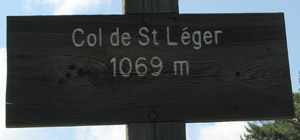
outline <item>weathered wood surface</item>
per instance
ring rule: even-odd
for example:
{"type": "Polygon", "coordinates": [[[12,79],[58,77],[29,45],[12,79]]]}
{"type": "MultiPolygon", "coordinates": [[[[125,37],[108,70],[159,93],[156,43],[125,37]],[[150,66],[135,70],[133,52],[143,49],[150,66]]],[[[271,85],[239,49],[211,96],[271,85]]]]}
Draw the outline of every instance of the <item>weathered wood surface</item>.
{"type": "MultiPolygon", "coordinates": [[[[153,123],[149,122],[147,123],[130,123],[126,125],[127,131],[127,140],[180,140],[184,140],[186,139],[185,130],[185,123],[183,122],[163,122],[153,123]]],[[[143,14],[148,13],[152,14],[154,13],[165,14],[170,13],[177,14],[179,13],[178,0],[123,0],[123,13],[126,14],[143,14]]],[[[155,117],[157,116],[156,112],[152,112],[149,116],[155,117]]],[[[150,17],[143,19],[147,22],[151,22],[151,17],[150,17]]]]}
{"type": "Polygon", "coordinates": [[[186,122],[159,122],[157,123],[130,123],[127,128],[128,133],[127,136],[127,140],[186,140],[185,123],[186,122]]]}
{"type": "Polygon", "coordinates": [[[6,116],[6,127],[51,126],[113,124],[120,124],[136,122],[181,121],[193,122],[208,121],[241,120],[286,118],[294,115],[292,97],[286,41],[284,19],[283,14],[225,14],[213,15],[147,15],[101,16],[47,16],[25,17],[8,17],[7,29],[8,73],[7,77],[6,116]],[[157,77],[149,75],[140,78],[133,72],[129,78],[112,76],[112,64],[108,62],[115,56],[119,61],[123,56],[134,60],[141,56],[147,58],[147,66],[153,55],[161,58],[164,64],[163,72],[157,77]],[[203,46],[200,50],[194,50],[192,45],[186,46],[166,46],[166,26],[171,27],[172,41],[179,40],[183,27],[189,27],[189,31],[199,30],[203,31],[221,29],[223,32],[218,45],[203,46]],[[83,47],[75,47],[72,41],[72,31],[80,26],[87,33],[96,33],[101,26],[103,30],[103,46],[88,47],[86,43],[83,47]],[[130,32],[132,36],[131,45],[127,47],[123,46],[114,47],[109,44],[109,35],[116,27],[120,27],[120,32],[130,32]],[[157,38],[161,45],[155,46],[151,43],[147,46],[141,46],[137,43],[140,38],[137,30],[142,27],[158,30],[157,38]],[[190,75],[175,76],[173,72],[173,64],[174,60],[187,60],[190,64],[190,75]],[[154,118],[148,117],[153,111],[158,115],[154,118]]]}
{"type": "Polygon", "coordinates": [[[178,0],[123,0],[123,13],[130,14],[138,14],[136,13],[144,14],[148,13],[155,14],[155,13],[162,14],[160,13],[167,14],[178,14],[179,12],[178,0]]]}

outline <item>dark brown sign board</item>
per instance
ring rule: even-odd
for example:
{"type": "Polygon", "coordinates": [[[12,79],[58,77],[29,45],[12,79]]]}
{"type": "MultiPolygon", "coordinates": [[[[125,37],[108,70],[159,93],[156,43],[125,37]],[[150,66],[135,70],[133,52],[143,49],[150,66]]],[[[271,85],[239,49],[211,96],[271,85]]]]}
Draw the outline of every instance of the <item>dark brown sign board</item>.
{"type": "Polygon", "coordinates": [[[284,17],[283,13],[271,13],[269,14],[231,14],[143,15],[110,15],[80,16],[53,16],[7,17],[7,39],[8,65],[6,104],[6,127],[61,126],[84,125],[119,124],[139,122],[183,121],[192,122],[289,118],[294,116],[284,17]]]}

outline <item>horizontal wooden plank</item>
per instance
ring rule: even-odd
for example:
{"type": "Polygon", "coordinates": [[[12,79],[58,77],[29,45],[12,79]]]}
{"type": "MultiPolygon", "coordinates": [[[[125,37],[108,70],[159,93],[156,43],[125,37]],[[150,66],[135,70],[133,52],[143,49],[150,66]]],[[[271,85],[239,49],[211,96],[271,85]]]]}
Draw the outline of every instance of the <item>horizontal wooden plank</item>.
{"type": "Polygon", "coordinates": [[[117,124],[144,122],[179,121],[195,122],[208,121],[241,120],[283,118],[294,116],[285,31],[284,17],[282,13],[274,14],[226,14],[180,15],[116,15],[104,16],[100,15],[90,16],[49,16],[7,17],[7,37],[8,67],[6,105],[7,109],[6,127],[52,126],[117,124]],[[119,37],[119,45],[114,45],[118,37],[114,36],[118,31],[119,37]],[[148,117],[153,111],[157,114],[155,118],[148,117]],[[191,35],[189,40],[187,35],[182,35],[186,30],[191,35]],[[144,66],[148,67],[147,72],[142,74],[145,70],[144,66]],[[149,36],[149,43],[147,43],[147,36],[149,36]],[[122,35],[124,39],[122,43],[122,35]]]}

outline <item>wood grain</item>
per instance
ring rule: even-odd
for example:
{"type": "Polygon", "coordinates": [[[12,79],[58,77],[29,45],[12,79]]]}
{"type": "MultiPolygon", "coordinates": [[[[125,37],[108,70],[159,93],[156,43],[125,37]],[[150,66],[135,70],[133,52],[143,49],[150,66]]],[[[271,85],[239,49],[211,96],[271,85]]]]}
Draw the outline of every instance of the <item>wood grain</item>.
{"type": "Polygon", "coordinates": [[[284,16],[280,13],[273,14],[220,14],[186,15],[148,15],[74,16],[51,16],[7,17],[7,57],[8,65],[6,107],[6,127],[53,126],[115,124],[146,122],[177,121],[197,122],[210,121],[241,120],[287,118],[294,116],[285,31],[284,16]],[[117,77],[112,76],[112,64],[108,62],[114,57],[118,59],[125,57],[135,60],[142,56],[149,60],[154,56],[160,57],[164,63],[164,67],[160,76],[154,77],[149,74],[144,77],[139,77],[133,72],[129,78],[117,77]],[[186,46],[166,46],[166,26],[170,27],[174,40],[178,40],[184,27],[189,27],[189,31],[199,30],[203,31],[220,29],[224,31],[217,45],[204,46],[199,50],[194,50],[192,45],[186,46]],[[77,49],[72,42],[72,31],[79,27],[84,29],[86,33],[96,33],[101,26],[103,30],[103,46],[90,47],[86,45],[77,49]],[[132,44],[128,47],[123,46],[113,47],[109,42],[109,35],[116,27],[120,27],[120,32],[129,32],[132,36],[132,44]],[[137,30],[142,27],[158,30],[157,38],[160,45],[141,46],[137,43],[140,38],[137,30]],[[174,60],[187,60],[190,64],[190,76],[175,76],[173,72],[173,64],[174,60]],[[152,112],[156,112],[157,116],[154,120],[148,116],[152,112]],[[145,17],[152,19],[145,21],[145,17]]]}

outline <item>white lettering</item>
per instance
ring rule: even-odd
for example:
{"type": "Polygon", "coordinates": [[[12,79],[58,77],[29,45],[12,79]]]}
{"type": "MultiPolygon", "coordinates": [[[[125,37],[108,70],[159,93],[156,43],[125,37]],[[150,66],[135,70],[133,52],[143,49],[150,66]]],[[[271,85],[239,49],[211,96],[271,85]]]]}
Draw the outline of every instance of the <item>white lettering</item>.
{"type": "Polygon", "coordinates": [[[188,28],[189,27],[185,27],[184,29],[183,27],[183,32],[181,36],[181,41],[183,45],[189,45],[190,43],[190,38],[191,38],[190,34],[186,31],[188,28]]]}
{"type": "Polygon", "coordinates": [[[218,31],[215,31],[215,43],[218,44],[218,35],[224,32],[220,30],[216,30],[218,31]]]}
{"type": "Polygon", "coordinates": [[[162,60],[158,57],[156,57],[156,56],[152,58],[151,61],[151,66],[154,68],[158,68],[158,71],[154,72],[151,73],[151,75],[155,76],[159,76],[163,68],[163,64],[162,60]],[[158,64],[155,64],[154,62],[155,60],[158,61],[158,64]]]}
{"type": "Polygon", "coordinates": [[[193,34],[192,38],[194,45],[198,45],[193,47],[193,48],[197,50],[201,49],[202,45],[201,40],[201,32],[199,31],[195,31],[193,34]]]}
{"type": "Polygon", "coordinates": [[[204,40],[205,44],[209,45],[210,44],[212,43],[212,37],[213,37],[211,32],[210,31],[206,31],[204,34],[204,40]]]}
{"type": "Polygon", "coordinates": [[[112,46],[119,46],[120,45],[119,42],[119,29],[117,26],[116,31],[117,32],[113,32],[110,37],[110,41],[112,46]]]}
{"type": "Polygon", "coordinates": [[[102,46],[102,30],[103,29],[99,28],[99,46],[102,46]]]}
{"type": "Polygon", "coordinates": [[[129,33],[127,32],[126,32],[122,34],[122,38],[121,41],[124,47],[125,46],[129,46],[131,44],[131,40],[130,42],[131,37],[129,33]],[[127,39],[127,43],[126,41],[127,39]]]}
{"type": "Polygon", "coordinates": [[[82,47],[84,44],[84,40],[81,41],[81,43],[77,43],[76,40],[76,36],[75,38],[76,32],[81,32],[79,33],[84,34],[84,30],[80,28],[78,28],[74,30],[72,35],[72,39],[73,43],[76,47],[82,47]]]}
{"type": "Polygon", "coordinates": [[[150,40],[149,36],[148,35],[143,33],[144,30],[147,34],[149,31],[147,27],[143,27],[141,28],[140,28],[139,32],[140,36],[144,37],[146,41],[144,42],[143,43],[140,39],[139,42],[139,44],[143,46],[147,46],[149,44],[150,40]]]}
{"type": "Polygon", "coordinates": [[[116,58],[112,58],[110,61],[110,63],[113,63],[113,77],[116,77],[116,58]]]}
{"type": "Polygon", "coordinates": [[[158,32],[154,29],[152,33],[153,35],[154,46],[155,45],[159,45],[159,42],[158,44],[156,37],[157,33],[158,32]]]}
{"type": "Polygon", "coordinates": [[[136,60],[135,64],[136,74],[137,72],[138,76],[142,76],[141,77],[146,75],[148,70],[147,66],[145,64],[141,63],[138,62],[144,60],[142,61],[146,61],[146,58],[142,57],[140,57],[136,60]],[[139,69],[141,68],[145,70],[141,72],[139,69]]]}
{"type": "Polygon", "coordinates": [[[177,68],[178,70],[177,65],[181,66],[179,67],[180,69],[180,75],[183,75],[183,66],[185,63],[186,69],[186,75],[189,75],[189,63],[186,61],[174,61],[174,75],[177,75],[177,68]]]}
{"type": "Polygon", "coordinates": [[[167,28],[167,44],[170,46],[176,46],[179,44],[176,42],[171,42],[170,39],[170,31],[168,30],[170,30],[168,26],[167,28]]]}
{"type": "Polygon", "coordinates": [[[124,57],[124,59],[123,57],[119,63],[119,68],[120,74],[124,77],[129,77],[131,73],[132,69],[132,63],[130,59],[126,57],[124,57]],[[125,61],[127,61],[129,66],[127,67],[129,67],[128,72],[124,72],[123,67],[124,60],[125,61]]]}
{"type": "Polygon", "coordinates": [[[87,36],[87,42],[90,47],[91,47],[95,46],[97,42],[96,38],[97,38],[95,34],[91,33],[87,36]],[[91,42],[91,36],[93,38],[93,42],[91,42]]]}

